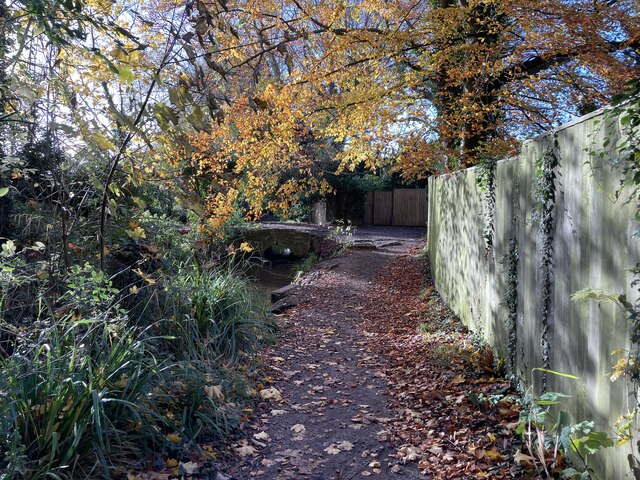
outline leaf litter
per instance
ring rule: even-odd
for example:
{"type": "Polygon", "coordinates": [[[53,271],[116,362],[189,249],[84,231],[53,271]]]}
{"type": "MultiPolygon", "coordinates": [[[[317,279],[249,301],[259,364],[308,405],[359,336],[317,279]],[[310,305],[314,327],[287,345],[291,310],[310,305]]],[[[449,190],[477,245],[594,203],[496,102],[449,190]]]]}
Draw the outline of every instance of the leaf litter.
{"type": "Polygon", "coordinates": [[[496,363],[491,351],[478,344],[438,296],[416,248],[391,258],[373,258],[377,252],[347,252],[339,268],[323,270],[322,262],[315,267],[313,277],[296,292],[296,306],[279,316],[280,343],[262,355],[263,374],[274,386],[260,390],[255,411],[246,418],[241,435],[266,442],[256,448],[245,441],[236,448],[236,462],[227,457],[227,473],[238,479],[326,478],[339,480],[374,475],[378,478],[437,479],[514,478],[523,476],[526,458],[518,458],[513,426],[520,412],[508,383],[495,372],[496,363]],[[280,403],[274,410],[272,402],[280,403]]]}

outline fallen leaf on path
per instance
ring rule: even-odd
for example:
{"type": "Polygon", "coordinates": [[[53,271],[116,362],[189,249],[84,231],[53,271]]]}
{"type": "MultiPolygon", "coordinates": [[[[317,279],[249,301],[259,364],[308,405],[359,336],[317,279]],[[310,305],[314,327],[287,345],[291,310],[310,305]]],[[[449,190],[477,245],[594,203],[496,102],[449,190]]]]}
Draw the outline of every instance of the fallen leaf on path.
{"type": "Polygon", "coordinates": [[[151,472],[146,472],[143,474],[137,474],[129,473],[127,476],[127,480],[169,480],[173,475],[167,473],[151,472]]]}
{"type": "Polygon", "coordinates": [[[261,390],[260,393],[260,397],[265,400],[270,400],[278,402],[282,401],[282,396],[280,392],[274,387],[269,387],[271,388],[261,390]]]}
{"type": "Polygon", "coordinates": [[[292,431],[296,433],[302,433],[306,431],[306,427],[302,424],[295,424],[289,429],[292,431]]]}
{"type": "Polygon", "coordinates": [[[253,438],[257,440],[270,440],[270,436],[264,431],[262,431],[258,433],[253,435],[253,438]]]}
{"type": "Polygon", "coordinates": [[[534,465],[534,458],[528,455],[524,454],[518,449],[515,454],[513,458],[514,462],[517,464],[525,463],[529,465],[534,465]]]}
{"type": "Polygon", "coordinates": [[[486,450],[485,453],[486,457],[494,461],[497,461],[502,460],[502,455],[494,448],[490,450],[486,450]]]}
{"type": "Polygon", "coordinates": [[[435,455],[439,455],[441,454],[443,450],[442,447],[441,447],[437,445],[433,445],[428,448],[428,451],[435,455]]]}
{"type": "Polygon", "coordinates": [[[405,463],[409,461],[414,461],[418,460],[421,454],[420,450],[418,448],[411,446],[407,446],[400,449],[397,454],[401,457],[402,461],[405,463]]]}
{"type": "Polygon", "coordinates": [[[200,468],[199,464],[195,462],[188,462],[184,463],[180,462],[179,467],[179,469],[183,471],[185,475],[192,475],[196,470],[200,468]]]}
{"type": "Polygon", "coordinates": [[[337,446],[331,445],[330,446],[324,449],[324,451],[331,455],[335,455],[340,453],[342,451],[339,449],[335,447],[337,446]]]}
{"type": "Polygon", "coordinates": [[[341,450],[345,451],[349,451],[353,449],[354,445],[351,442],[347,441],[341,441],[335,446],[341,450]]]}
{"type": "Polygon", "coordinates": [[[256,451],[257,450],[253,447],[249,445],[246,442],[239,446],[234,450],[238,453],[238,455],[242,457],[255,455],[256,451]]]}

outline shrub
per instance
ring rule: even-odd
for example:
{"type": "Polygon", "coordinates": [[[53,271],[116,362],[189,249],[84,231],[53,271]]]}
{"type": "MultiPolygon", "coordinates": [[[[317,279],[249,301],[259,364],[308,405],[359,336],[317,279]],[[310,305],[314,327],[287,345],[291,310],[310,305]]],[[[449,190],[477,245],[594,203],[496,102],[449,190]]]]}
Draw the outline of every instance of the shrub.
{"type": "Polygon", "coordinates": [[[242,397],[248,390],[246,382],[239,374],[223,365],[243,359],[268,339],[270,329],[263,307],[257,302],[251,287],[237,270],[222,269],[205,272],[183,271],[166,288],[167,304],[173,312],[173,318],[146,325],[129,317],[118,301],[120,293],[103,274],[86,265],[72,270],[65,294],[58,299],[55,308],[41,295],[36,303],[40,306],[37,321],[27,327],[0,320],[0,328],[12,338],[11,353],[0,359],[0,466],[2,480],[25,478],[108,478],[115,468],[130,459],[152,458],[193,441],[201,434],[220,436],[227,434],[239,417],[236,404],[224,405],[224,395],[242,397]]]}
{"type": "Polygon", "coordinates": [[[155,241],[126,238],[127,242],[141,252],[134,263],[125,264],[114,274],[97,271],[91,264],[73,265],[53,276],[45,274],[51,262],[40,261],[40,244],[17,251],[12,242],[0,252],[0,458],[0,480],[53,478],[58,479],[107,478],[120,471],[118,465],[155,460],[160,455],[175,456],[202,436],[226,436],[239,420],[241,406],[236,402],[251,391],[246,380],[240,373],[255,351],[270,339],[273,329],[260,298],[240,269],[227,266],[203,270],[193,254],[190,235],[182,235],[171,218],[141,214],[138,226],[155,241]]]}

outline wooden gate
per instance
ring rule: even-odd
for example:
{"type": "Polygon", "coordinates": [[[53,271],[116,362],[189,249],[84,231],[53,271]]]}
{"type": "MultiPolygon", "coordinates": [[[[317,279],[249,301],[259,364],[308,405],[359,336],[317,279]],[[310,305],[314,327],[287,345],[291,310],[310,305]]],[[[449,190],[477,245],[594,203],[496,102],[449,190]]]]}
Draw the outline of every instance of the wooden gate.
{"type": "Polygon", "coordinates": [[[395,189],[392,191],[386,191],[368,192],[365,203],[364,214],[364,223],[373,225],[400,226],[426,226],[427,218],[427,197],[426,190],[422,189],[395,189]]]}

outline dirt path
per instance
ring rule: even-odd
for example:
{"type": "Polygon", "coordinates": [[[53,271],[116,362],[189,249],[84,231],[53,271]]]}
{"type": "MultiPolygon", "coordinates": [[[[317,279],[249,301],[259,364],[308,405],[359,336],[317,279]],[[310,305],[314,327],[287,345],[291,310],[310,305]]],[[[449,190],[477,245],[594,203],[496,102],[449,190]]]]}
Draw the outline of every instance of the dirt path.
{"type": "MultiPolygon", "coordinates": [[[[368,296],[375,277],[392,259],[420,245],[420,231],[412,238],[396,238],[387,231],[386,235],[373,237],[374,241],[395,244],[384,248],[351,250],[338,258],[324,262],[311,272],[291,297],[299,305],[280,316],[280,335],[278,344],[265,356],[275,382],[264,388],[274,387],[281,395],[282,401],[266,401],[260,423],[255,426],[256,436],[268,446],[259,450],[259,455],[246,462],[234,477],[240,479],[255,476],[271,479],[304,478],[313,479],[348,479],[377,467],[381,472],[376,478],[398,478],[390,471],[388,456],[396,453],[394,446],[384,441],[389,434],[384,425],[392,416],[386,391],[388,386],[366,364],[370,354],[366,346],[366,340],[358,330],[363,321],[364,301],[368,296]],[[260,431],[269,435],[268,440],[260,431]]],[[[419,471],[399,464],[394,470],[402,472],[402,478],[420,478],[419,471]]]]}
{"type": "MultiPolygon", "coordinates": [[[[418,254],[422,243],[419,229],[412,234],[404,230],[394,238],[392,230],[385,230],[384,235],[374,234],[366,238],[382,248],[372,249],[367,245],[317,265],[291,296],[297,306],[279,316],[280,336],[277,344],[264,355],[265,375],[260,393],[263,398],[253,421],[244,426],[244,440],[234,446],[242,461],[226,472],[237,480],[254,478],[273,479],[345,480],[370,476],[380,479],[425,478],[415,461],[429,456],[428,448],[440,454],[443,448],[424,447],[419,451],[411,446],[422,440],[413,434],[416,425],[424,430],[426,420],[403,404],[402,386],[398,388],[395,369],[407,367],[393,357],[406,348],[413,349],[421,345],[416,329],[422,303],[417,294],[421,289],[418,254]],[[397,345],[391,340],[390,327],[417,345],[397,345]],[[408,265],[414,276],[404,287],[400,278],[408,265]],[[395,263],[395,273],[390,285],[385,276],[395,263]],[[396,327],[398,313],[406,327],[396,327]],[[386,315],[395,319],[385,327],[386,315]]],[[[463,478],[481,478],[463,474],[470,467],[455,454],[463,478]]],[[[426,393],[431,378],[417,379],[426,393]]],[[[480,458],[471,451],[474,472],[480,458]]],[[[456,376],[456,370],[444,364],[440,370],[449,370],[456,376]]],[[[455,459],[449,455],[444,462],[455,459]]]]}

